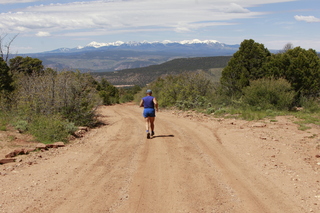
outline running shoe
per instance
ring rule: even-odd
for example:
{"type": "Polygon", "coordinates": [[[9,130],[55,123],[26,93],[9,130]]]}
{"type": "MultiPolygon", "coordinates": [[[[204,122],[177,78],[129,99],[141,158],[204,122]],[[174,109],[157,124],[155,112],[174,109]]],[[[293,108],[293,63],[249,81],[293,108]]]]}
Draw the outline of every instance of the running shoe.
{"type": "Polygon", "coordinates": [[[153,130],[151,133],[151,136],[154,136],[155,134],[153,130]]]}
{"type": "Polygon", "coordinates": [[[147,133],[147,139],[150,139],[150,133],[147,133]]]}

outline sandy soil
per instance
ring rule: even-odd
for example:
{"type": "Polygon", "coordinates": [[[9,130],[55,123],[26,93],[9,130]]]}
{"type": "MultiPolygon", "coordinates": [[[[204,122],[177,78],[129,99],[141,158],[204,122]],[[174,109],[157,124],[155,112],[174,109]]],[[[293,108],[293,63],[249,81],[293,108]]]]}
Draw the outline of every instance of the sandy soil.
{"type": "MultiPolygon", "coordinates": [[[[194,113],[184,113],[176,111],[161,111],[157,113],[155,135],[153,139],[146,139],[144,124],[141,113],[143,109],[131,104],[100,107],[101,118],[107,125],[89,131],[83,138],[75,140],[65,147],[44,152],[35,152],[25,156],[18,156],[16,163],[0,165],[0,212],[29,212],[86,213],[91,212],[162,213],[197,212],[235,213],[320,212],[320,179],[319,175],[320,159],[316,157],[320,152],[320,130],[317,125],[306,131],[300,131],[291,117],[278,117],[276,122],[268,120],[256,122],[214,118],[210,116],[201,116],[194,113]]],[[[6,147],[2,147],[0,159],[7,153],[6,147]]]]}

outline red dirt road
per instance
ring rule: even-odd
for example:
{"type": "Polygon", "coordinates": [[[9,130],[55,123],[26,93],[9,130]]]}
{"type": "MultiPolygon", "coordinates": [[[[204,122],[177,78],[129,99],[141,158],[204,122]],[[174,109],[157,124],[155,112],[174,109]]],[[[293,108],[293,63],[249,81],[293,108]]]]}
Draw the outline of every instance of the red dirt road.
{"type": "Polygon", "coordinates": [[[36,212],[77,213],[81,212],[162,213],[196,212],[235,213],[320,212],[320,179],[319,175],[320,159],[315,157],[319,152],[320,128],[315,126],[309,131],[299,131],[289,118],[278,118],[277,122],[264,121],[260,123],[236,120],[220,119],[188,113],[165,111],[157,113],[155,135],[153,139],[146,139],[141,108],[131,104],[100,107],[101,118],[107,125],[91,130],[84,138],[78,139],[65,147],[45,152],[33,153],[27,156],[19,156],[18,163],[0,165],[0,212],[36,212]]]}

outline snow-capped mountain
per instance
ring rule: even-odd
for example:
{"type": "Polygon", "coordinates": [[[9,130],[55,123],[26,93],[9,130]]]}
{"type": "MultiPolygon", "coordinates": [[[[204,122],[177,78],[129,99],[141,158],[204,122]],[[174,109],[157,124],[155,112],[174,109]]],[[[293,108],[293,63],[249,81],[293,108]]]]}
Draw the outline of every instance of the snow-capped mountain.
{"type": "Polygon", "coordinates": [[[190,51],[195,53],[202,53],[206,55],[208,54],[219,55],[221,52],[221,55],[229,55],[237,51],[240,45],[229,45],[219,42],[215,40],[203,40],[195,39],[191,40],[175,41],[165,40],[161,42],[157,41],[152,42],[144,41],[140,42],[132,41],[127,42],[119,41],[107,43],[101,43],[94,41],[90,43],[85,46],[79,46],[75,48],[62,48],[47,52],[45,53],[70,53],[86,51],[101,50],[130,50],[151,51],[155,51],[176,52],[174,53],[181,52],[186,53],[186,51],[190,51]]]}
{"type": "Polygon", "coordinates": [[[138,42],[132,41],[128,42],[118,41],[107,43],[92,42],[84,46],[80,46],[75,48],[62,48],[47,52],[27,55],[29,56],[38,58],[43,61],[44,65],[60,69],[71,68],[82,70],[95,70],[102,71],[106,70],[111,71],[132,68],[142,67],[159,64],[173,59],[180,58],[205,57],[216,56],[231,56],[239,49],[239,45],[230,45],[219,42],[215,40],[203,40],[193,39],[195,40],[173,41],[165,40],[161,42],[157,41],[151,42],[146,41],[138,42]]]}
{"type": "Polygon", "coordinates": [[[110,47],[129,46],[136,46],[134,47],[145,45],[157,45],[161,44],[163,45],[178,44],[185,45],[202,44],[211,45],[215,44],[219,44],[224,45],[219,42],[215,40],[206,40],[202,41],[197,39],[192,40],[176,41],[165,40],[162,42],[157,41],[151,42],[146,41],[140,42],[131,41],[129,42],[118,41],[109,43],[99,43],[94,41],[90,43],[84,47],[79,47],[77,48],[82,49],[86,47],[92,47],[97,48],[106,47],[110,47]]]}

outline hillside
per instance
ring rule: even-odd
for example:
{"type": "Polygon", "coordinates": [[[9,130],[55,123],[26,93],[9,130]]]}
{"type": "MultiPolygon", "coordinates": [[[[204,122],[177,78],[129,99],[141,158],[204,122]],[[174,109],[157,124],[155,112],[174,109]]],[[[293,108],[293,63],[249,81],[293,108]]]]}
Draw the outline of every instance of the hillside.
{"type": "Polygon", "coordinates": [[[164,63],[159,65],[154,65],[146,67],[141,68],[127,69],[119,71],[111,72],[93,72],[92,74],[96,76],[104,77],[111,83],[114,85],[138,85],[143,86],[155,80],[160,77],[168,75],[172,75],[179,74],[183,72],[190,71],[202,70],[211,73],[215,77],[216,81],[219,81],[221,74],[222,68],[225,67],[232,56],[218,56],[214,57],[207,57],[185,58],[175,59],[164,63]]]}

